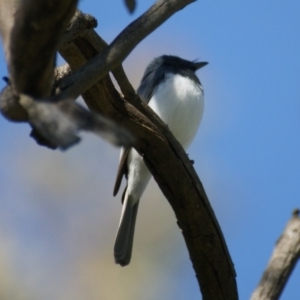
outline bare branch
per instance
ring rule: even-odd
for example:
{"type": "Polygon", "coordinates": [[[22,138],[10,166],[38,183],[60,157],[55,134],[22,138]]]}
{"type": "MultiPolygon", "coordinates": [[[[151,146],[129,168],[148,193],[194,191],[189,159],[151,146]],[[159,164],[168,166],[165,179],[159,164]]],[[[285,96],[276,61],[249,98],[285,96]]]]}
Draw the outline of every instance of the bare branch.
{"type": "Polygon", "coordinates": [[[9,57],[10,53],[9,48],[10,50],[10,45],[11,33],[15,20],[15,16],[16,12],[22,1],[23,0],[0,0],[0,32],[6,57],[6,60],[9,61],[10,59],[9,57]]]}
{"type": "Polygon", "coordinates": [[[50,142],[49,146],[53,148],[56,146],[63,150],[79,142],[80,139],[77,133],[81,130],[90,131],[99,135],[111,143],[118,146],[125,145],[130,145],[133,141],[132,137],[124,130],[120,128],[113,122],[96,114],[89,112],[71,99],[53,103],[46,100],[43,101],[39,100],[38,101],[26,95],[20,95],[20,104],[25,108],[29,115],[29,119],[30,123],[46,141],[50,142]]]}
{"type": "Polygon", "coordinates": [[[45,97],[50,95],[53,78],[54,62],[58,43],[76,9],[77,0],[56,0],[52,1],[42,0],[29,0],[25,1],[9,0],[0,0],[0,26],[1,34],[6,54],[6,58],[10,75],[10,86],[1,94],[7,97],[0,97],[0,106],[2,114],[7,118],[13,121],[26,121],[28,118],[27,112],[19,105],[17,94],[22,93],[30,95],[34,97],[45,97]]]}
{"type": "MultiPolygon", "coordinates": [[[[237,292],[235,278],[235,272],[221,230],[210,205],[202,185],[185,152],[167,128],[153,112],[137,97],[119,64],[141,40],[177,11],[194,0],[159,0],[143,15],[125,29],[110,46],[106,47],[97,42],[97,36],[93,30],[87,30],[83,36],[74,39],[60,49],[74,72],[61,81],[62,92],[51,100],[73,99],[81,94],[91,109],[104,114],[129,130],[137,137],[135,148],[145,157],[145,161],[164,194],[173,208],[187,245],[203,296],[204,300],[237,299],[237,292]],[[130,102],[124,101],[114,87],[108,75],[109,70],[113,70],[125,96],[130,102]],[[87,61],[86,65],[82,66],[87,61]]],[[[31,124],[38,127],[48,118],[46,109],[54,107],[44,102],[39,103],[27,97],[23,97],[20,104],[28,111],[31,124]]],[[[45,65],[45,78],[41,77],[44,83],[35,87],[30,85],[25,79],[13,80],[18,92],[29,89],[31,93],[37,93],[48,91],[49,65],[45,65]]],[[[71,142],[76,141],[76,137],[71,135],[71,142]]],[[[29,62],[25,60],[23,66],[29,62]]],[[[52,123],[52,116],[48,120],[52,123]]],[[[14,78],[16,73],[11,72],[14,78]]]]}
{"type": "MultiPolygon", "coordinates": [[[[222,299],[231,300],[238,299],[235,278],[235,271],[220,228],[202,185],[189,159],[183,149],[164,124],[149,107],[141,101],[134,91],[121,67],[117,65],[116,61],[113,73],[121,87],[123,93],[129,102],[123,100],[115,89],[110,78],[98,65],[97,70],[99,74],[90,75],[90,69],[83,67],[74,78],[88,78],[92,81],[84,86],[92,86],[82,94],[83,97],[90,109],[103,114],[113,119],[123,127],[132,132],[137,137],[135,148],[143,155],[148,166],[158,184],[173,208],[184,237],[203,296],[205,300],[215,300],[222,299]],[[93,75],[99,80],[94,85],[93,75]]],[[[85,35],[75,39],[70,43],[61,48],[60,52],[70,65],[73,70],[79,69],[86,62],[94,57],[101,52],[100,57],[106,57],[106,43],[92,30],[88,30],[85,35]]],[[[73,86],[69,86],[61,93],[66,95],[74,92],[73,86]]],[[[72,84],[72,80],[63,80],[64,86],[72,84]]],[[[122,46],[115,51],[122,52],[122,46]]]]}
{"type": "Polygon", "coordinates": [[[88,14],[83,14],[81,11],[77,10],[72,18],[68,27],[64,34],[59,42],[59,48],[75,39],[85,34],[87,30],[98,27],[97,26],[97,20],[92,16],[88,14]]]}
{"type": "MultiPolygon", "coordinates": [[[[91,131],[116,145],[129,145],[132,141],[131,136],[112,122],[87,111],[67,98],[60,101],[51,103],[49,98],[53,83],[54,63],[55,55],[59,41],[75,11],[77,0],[57,0],[53,1],[39,0],[29,0],[21,2],[15,10],[11,9],[10,12],[16,13],[11,16],[13,26],[2,26],[2,35],[9,41],[8,54],[8,61],[11,78],[8,85],[2,92],[0,96],[0,108],[3,115],[12,121],[28,121],[33,128],[31,135],[39,144],[53,149],[57,148],[66,149],[79,141],[78,130],[85,130],[91,131]]],[[[93,17],[86,15],[84,19],[74,15],[75,20],[65,34],[65,41],[71,39],[74,33],[79,34],[83,29],[95,27],[97,23],[93,17]]],[[[67,66],[55,71],[56,82],[71,70],[67,66]]],[[[2,25],[4,18],[0,23],[2,25]]]]}
{"type": "Polygon", "coordinates": [[[283,233],[277,242],[269,263],[264,273],[258,286],[252,295],[251,300],[275,300],[279,298],[300,256],[300,224],[299,211],[297,208],[293,213],[291,220],[288,223],[283,233]]]}
{"type": "Polygon", "coordinates": [[[9,84],[1,91],[0,96],[0,111],[2,115],[6,118],[11,121],[18,122],[27,122],[28,120],[28,114],[26,110],[19,104],[19,98],[13,91],[12,86],[9,84]]]}
{"type": "Polygon", "coordinates": [[[75,12],[77,0],[55,0],[51,1],[45,0],[29,0],[22,1],[15,17],[15,22],[11,33],[10,54],[10,58],[8,62],[11,83],[14,90],[18,93],[22,93],[30,95],[34,97],[42,97],[49,96],[51,90],[55,60],[55,55],[59,41],[71,19],[75,12]]]}
{"type": "Polygon", "coordinates": [[[61,98],[70,97],[75,98],[77,97],[100,80],[111,70],[115,69],[123,61],[139,42],[152,32],[171,16],[179,10],[196,0],[159,0],[140,17],[123,30],[112,43],[110,46],[105,49],[102,53],[97,55],[85,65],[75,72],[64,81],[61,87],[63,91],[58,97],[61,98]]]}

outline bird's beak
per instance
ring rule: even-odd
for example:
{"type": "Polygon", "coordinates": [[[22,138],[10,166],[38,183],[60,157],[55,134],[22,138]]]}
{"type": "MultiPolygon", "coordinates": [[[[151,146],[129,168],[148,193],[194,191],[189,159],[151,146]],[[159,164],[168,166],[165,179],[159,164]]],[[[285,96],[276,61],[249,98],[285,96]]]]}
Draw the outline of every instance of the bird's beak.
{"type": "Polygon", "coordinates": [[[209,63],[207,62],[195,62],[194,65],[196,69],[197,70],[207,65],[209,63]]]}

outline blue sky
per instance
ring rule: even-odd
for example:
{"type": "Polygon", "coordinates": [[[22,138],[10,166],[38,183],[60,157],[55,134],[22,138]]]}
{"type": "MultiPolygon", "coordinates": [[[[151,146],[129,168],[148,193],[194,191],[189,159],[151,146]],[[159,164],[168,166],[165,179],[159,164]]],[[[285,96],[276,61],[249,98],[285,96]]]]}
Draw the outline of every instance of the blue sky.
{"type": "MultiPolygon", "coordinates": [[[[204,186],[221,225],[236,268],[240,299],[249,299],[264,270],[276,241],[290,217],[293,209],[300,206],[300,138],[300,91],[299,87],[300,51],[300,2],[291,0],[256,1],[197,1],[176,14],[137,46],[124,63],[125,70],[136,88],[145,67],[153,57],[163,54],[173,54],[189,59],[208,61],[209,65],[197,72],[205,90],[205,111],[200,130],[188,153],[195,161],[195,167],[204,186]]],[[[0,179],[2,183],[0,205],[0,238],[4,249],[0,250],[13,279],[38,299],[83,299],[176,299],[199,299],[199,291],[191,265],[170,207],[153,183],[149,187],[140,208],[132,263],[127,269],[114,265],[112,251],[115,233],[121,208],[119,197],[113,198],[112,193],[119,151],[91,135],[84,135],[80,145],[64,153],[40,148],[28,137],[29,127],[25,124],[13,124],[0,117],[0,179]]],[[[80,8],[98,19],[97,32],[109,43],[120,31],[150,6],[153,1],[138,1],[137,11],[132,15],[128,14],[121,1],[91,1],[80,1],[80,8]]],[[[297,300],[299,293],[300,270],[297,266],[282,296],[282,300],[297,300]]],[[[3,77],[7,74],[3,55],[0,59],[0,70],[3,77]]]]}

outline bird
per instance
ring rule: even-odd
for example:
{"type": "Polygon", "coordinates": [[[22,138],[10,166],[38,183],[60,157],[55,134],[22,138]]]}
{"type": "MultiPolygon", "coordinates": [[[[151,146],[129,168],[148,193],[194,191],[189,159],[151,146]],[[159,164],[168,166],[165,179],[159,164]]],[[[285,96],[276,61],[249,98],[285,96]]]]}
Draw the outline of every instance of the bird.
{"type": "MultiPolygon", "coordinates": [[[[201,83],[195,72],[209,63],[205,62],[189,61],[174,55],[163,55],[154,59],[146,68],[137,92],[142,100],[147,102],[152,109],[168,126],[170,130],[183,147],[186,150],[194,138],[198,129],[202,118],[204,107],[204,92],[201,83]]],[[[122,209],[121,216],[114,247],[114,256],[116,264],[126,267],[130,262],[131,258],[136,220],[140,199],[151,177],[151,174],[144,162],[142,156],[133,148],[121,148],[119,165],[113,195],[115,196],[119,191],[123,175],[128,181],[122,196],[122,209]]]]}

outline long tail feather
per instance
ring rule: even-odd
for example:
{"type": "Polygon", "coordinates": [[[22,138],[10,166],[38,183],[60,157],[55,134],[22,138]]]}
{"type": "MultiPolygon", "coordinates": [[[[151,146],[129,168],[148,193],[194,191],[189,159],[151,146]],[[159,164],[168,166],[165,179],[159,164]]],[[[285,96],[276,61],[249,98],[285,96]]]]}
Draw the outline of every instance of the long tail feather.
{"type": "Polygon", "coordinates": [[[115,262],[121,266],[125,266],[129,264],[131,258],[133,243],[135,226],[137,213],[138,209],[139,201],[132,205],[130,199],[126,199],[123,205],[124,205],[120,223],[118,230],[114,248],[114,252],[115,262]]]}

